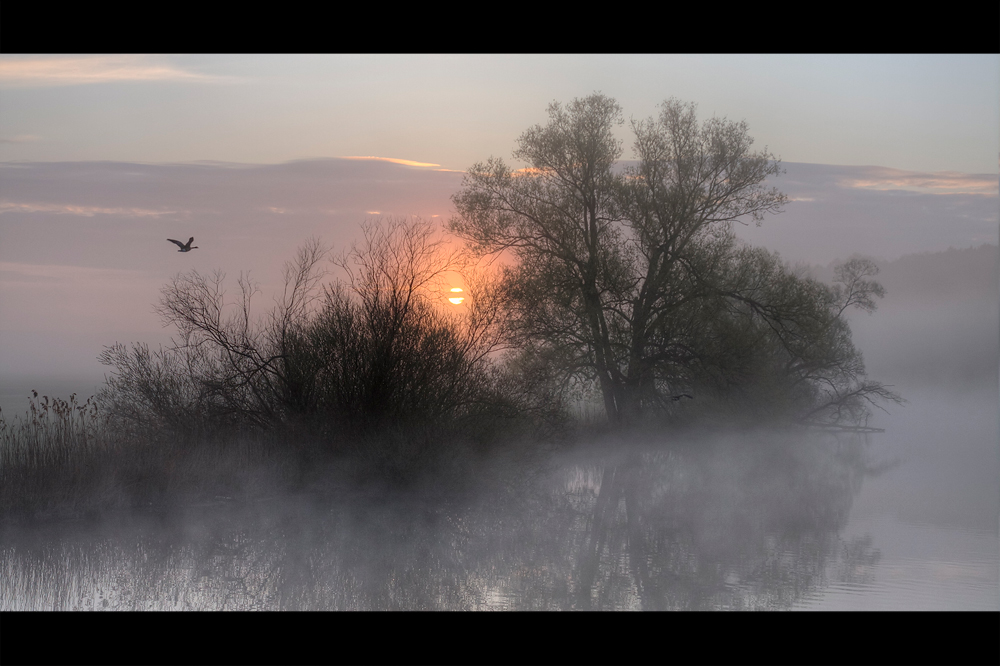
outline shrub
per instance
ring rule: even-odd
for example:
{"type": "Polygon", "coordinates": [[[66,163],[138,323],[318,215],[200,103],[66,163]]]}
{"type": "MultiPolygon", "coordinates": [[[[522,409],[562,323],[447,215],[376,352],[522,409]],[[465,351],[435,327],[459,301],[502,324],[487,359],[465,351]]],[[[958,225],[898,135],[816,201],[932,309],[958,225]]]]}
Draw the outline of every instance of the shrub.
{"type": "Polygon", "coordinates": [[[255,320],[249,307],[258,288],[242,275],[239,281],[241,297],[235,304],[225,302],[224,275],[203,276],[196,272],[177,276],[163,290],[158,312],[179,334],[172,347],[153,351],[142,345],[107,347],[100,360],[115,369],[99,399],[111,418],[123,428],[156,433],[178,442],[197,442],[240,433],[269,432],[273,441],[316,452],[359,453],[371,460],[395,459],[396,466],[434,458],[458,442],[485,444],[506,428],[544,421],[558,411],[556,404],[518,390],[516,374],[499,367],[495,357],[505,338],[505,316],[500,291],[487,279],[469,277],[469,305],[461,316],[447,312],[443,303],[445,273],[464,268],[457,254],[446,252],[444,242],[431,222],[389,219],[363,225],[363,241],[332,261],[343,271],[343,278],[323,285],[320,264],[327,252],[316,239],[308,241],[285,267],[285,291],[273,310],[255,320]]]}

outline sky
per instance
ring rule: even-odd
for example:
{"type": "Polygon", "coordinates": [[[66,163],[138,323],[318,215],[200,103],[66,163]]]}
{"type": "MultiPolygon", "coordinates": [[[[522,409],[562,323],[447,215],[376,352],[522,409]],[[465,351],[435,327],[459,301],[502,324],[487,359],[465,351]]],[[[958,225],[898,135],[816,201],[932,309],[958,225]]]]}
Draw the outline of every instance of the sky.
{"type": "MultiPolygon", "coordinates": [[[[348,247],[365,218],[382,215],[422,216],[446,221],[453,213],[449,197],[461,187],[462,170],[491,156],[508,158],[521,132],[547,119],[546,106],[599,91],[618,100],[629,120],[651,117],[668,97],[697,103],[700,116],[745,120],[756,145],[780,157],[787,171],[774,183],[792,199],[783,214],[737,232],[793,262],[828,263],[857,252],[891,260],[902,255],[997,242],[1000,145],[1000,55],[0,55],[0,377],[34,373],[102,375],[95,358],[104,343],[165,339],[166,333],[152,311],[162,285],[177,272],[223,270],[232,280],[246,270],[261,282],[265,307],[278,280],[281,265],[310,234],[338,249],[348,247]],[[181,254],[165,239],[192,237],[200,249],[181,254]]],[[[627,160],[631,156],[628,124],[620,129],[627,160]]]]}
{"type": "Polygon", "coordinates": [[[910,170],[991,173],[997,169],[1000,106],[1000,55],[755,55],[216,55],[0,56],[0,160],[183,162],[206,160],[251,163],[277,163],[300,158],[371,155],[437,164],[459,170],[491,155],[509,155],[514,139],[526,128],[545,119],[546,105],[600,91],[618,100],[629,117],[643,118],[655,113],[655,106],[670,96],[697,103],[702,114],[746,120],[758,142],[786,161],[846,165],[875,165],[910,170]]]}

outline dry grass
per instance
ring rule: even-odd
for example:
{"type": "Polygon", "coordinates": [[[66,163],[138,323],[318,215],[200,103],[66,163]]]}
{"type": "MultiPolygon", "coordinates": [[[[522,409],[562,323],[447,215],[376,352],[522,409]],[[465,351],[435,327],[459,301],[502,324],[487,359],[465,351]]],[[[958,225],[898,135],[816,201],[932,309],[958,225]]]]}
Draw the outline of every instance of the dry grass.
{"type": "Polygon", "coordinates": [[[546,448],[525,433],[532,429],[516,418],[485,418],[476,423],[463,422],[451,428],[393,428],[339,437],[339,446],[319,434],[321,424],[280,427],[267,430],[230,427],[195,436],[170,430],[161,424],[132,422],[110,415],[93,398],[80,403],[73,394],[68,401],[33,394],[26,414],[8,420],[0,416],[0,524],[83,518],[115,510],[155,509],[166,510],[196,503],[225,500],[246,501],[292,492],[329,492],[360,484],[385,489],[432,487],[438,492],[464,492],[487,461],[506,456],[523,456],[546,448]]]}
{"type": "Polygon", "coordinates": [[[108,510],[159,506],[224,497],[236,500],[294,487],[302,474],[301,465],[290,455],[263,437],[231,432],[228,437],[196,442],[171,439],[167,433],[126,430],[107,417],[91,398],[80,404],[73,394],[68,401],[34,394],[27,412],[10,420],[0,417],[0,522],[76,518],[108,510]]]}

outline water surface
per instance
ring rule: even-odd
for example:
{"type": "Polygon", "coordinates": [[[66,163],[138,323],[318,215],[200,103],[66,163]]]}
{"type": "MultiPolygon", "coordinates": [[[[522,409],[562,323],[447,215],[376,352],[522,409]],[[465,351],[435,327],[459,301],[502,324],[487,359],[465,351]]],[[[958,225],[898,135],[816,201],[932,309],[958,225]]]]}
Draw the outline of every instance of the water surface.
{"type": "Polygon", "coordinates": [[[242,504],[221,499],[202,505],[102,517],[4,533],[0,553],[0,609],[178,610],[182,609],[485,610],[912,610],[998,610],[999,499],[996,392],[985,387],[945,401],[931,391],[910,391],[910,404],[879,421],[887,432],[870,434],[821,433],[802,430],[700,433],[565,451],[544,467],[519,468],[514,462],[483,472],[475,491],[453,496],[425,492],[347,491],[325,495],[298,495],[242,504]]]}

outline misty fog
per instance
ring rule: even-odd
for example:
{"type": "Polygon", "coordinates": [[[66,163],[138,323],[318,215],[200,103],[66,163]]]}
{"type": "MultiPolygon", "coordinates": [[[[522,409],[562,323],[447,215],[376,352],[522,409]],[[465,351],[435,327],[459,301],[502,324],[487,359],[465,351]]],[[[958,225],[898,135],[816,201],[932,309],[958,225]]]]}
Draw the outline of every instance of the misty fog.
{"type": "MultiPolygon", "coordinates": [[[[923,174],[879,168],[792,164],[776,183],[788,196],[786,213],[705,238],[705,254],[690,260],[700,270],[772,276],[800,300],[755,329],[763,300],[744,310],[706,304],[675,329],[686,340],[677,374],[636,381],[636,394],[564,389],[605,375],[557,375],[593,357],[575,354],[575,322],[560,318],[557,273],[541,259],[504,292],[491,277],[465,285],[470,298],[461,315],[444,314],[412,286],[424,279],[441,293],[457,239],[435,235],[460,203],[487,243],[500,223],[476,215],[485,199],[461,174],[373,159],[301,160],[278,165],[77,163],[3,164],[0,177],[21,199],[1,202],[0,303],[6,316],[0,331],[0,464],[6,467],[0,530],[0,610],[997,610],[1000,605],[1000,272],[994,176],[923,174]],[[819,386],[807,395],[792,381],[785,412],[782,373],[823,345],[852,382],[843,398],[834,373],[802,376],[819,386]],[[568,344],[508,350],[494,323],[539,327],[568,344]],[[799,311],[833,313],[822,326],[797,328],[799,311]],[[193,236],[199,250],[181,254],[164,239],[193,236]],[[324,287],[328,245],[339,252],[324,287]],[[836,399],[813,410],[818,397],[831,385],[836,399]],[[841,322],[850,324],[850,336],[824,337],[841,322]],[[220,316],[223,291],[236,306],[220,316]],[[862,270],[845,280],[845,260],[862,270]],[[744,242],[781,254],[751,253],[744,242]]],[[[630,293],[625,250],[607,255],[608,288],[630,293]]],[[[734,303],[755,290],[734,279],[734,303]]],[[[474,238],[473,223],[451,226],[474,238]]],[[[481,185],[497,175],[481,168],[481,185]]]]}
{"type": "Polygon", "coordinates": [[[327,496],[271,496],[245,504],[222,498],[144,515],[120,512],[33,528],[4,528],[2,609],[605,609],[995,609],[998,601],[997,526],[1000,513],[1000,466],[997,380],[998,354],[997,246],[907,256],[881,265],[887,295],[875,313],[852,316],[852,329],[871,372],[894,386],[908,402],[874,414],[871,424],[886,431],[867,434],[691,431],[665,449],[637,441],[611,458],[601,447],[565,450],[552,457],[510,457],[480,461],[467,486],[446,494],[432,478],[403,493],[380,486],[361,492],[342,490],[327,496]]]}

